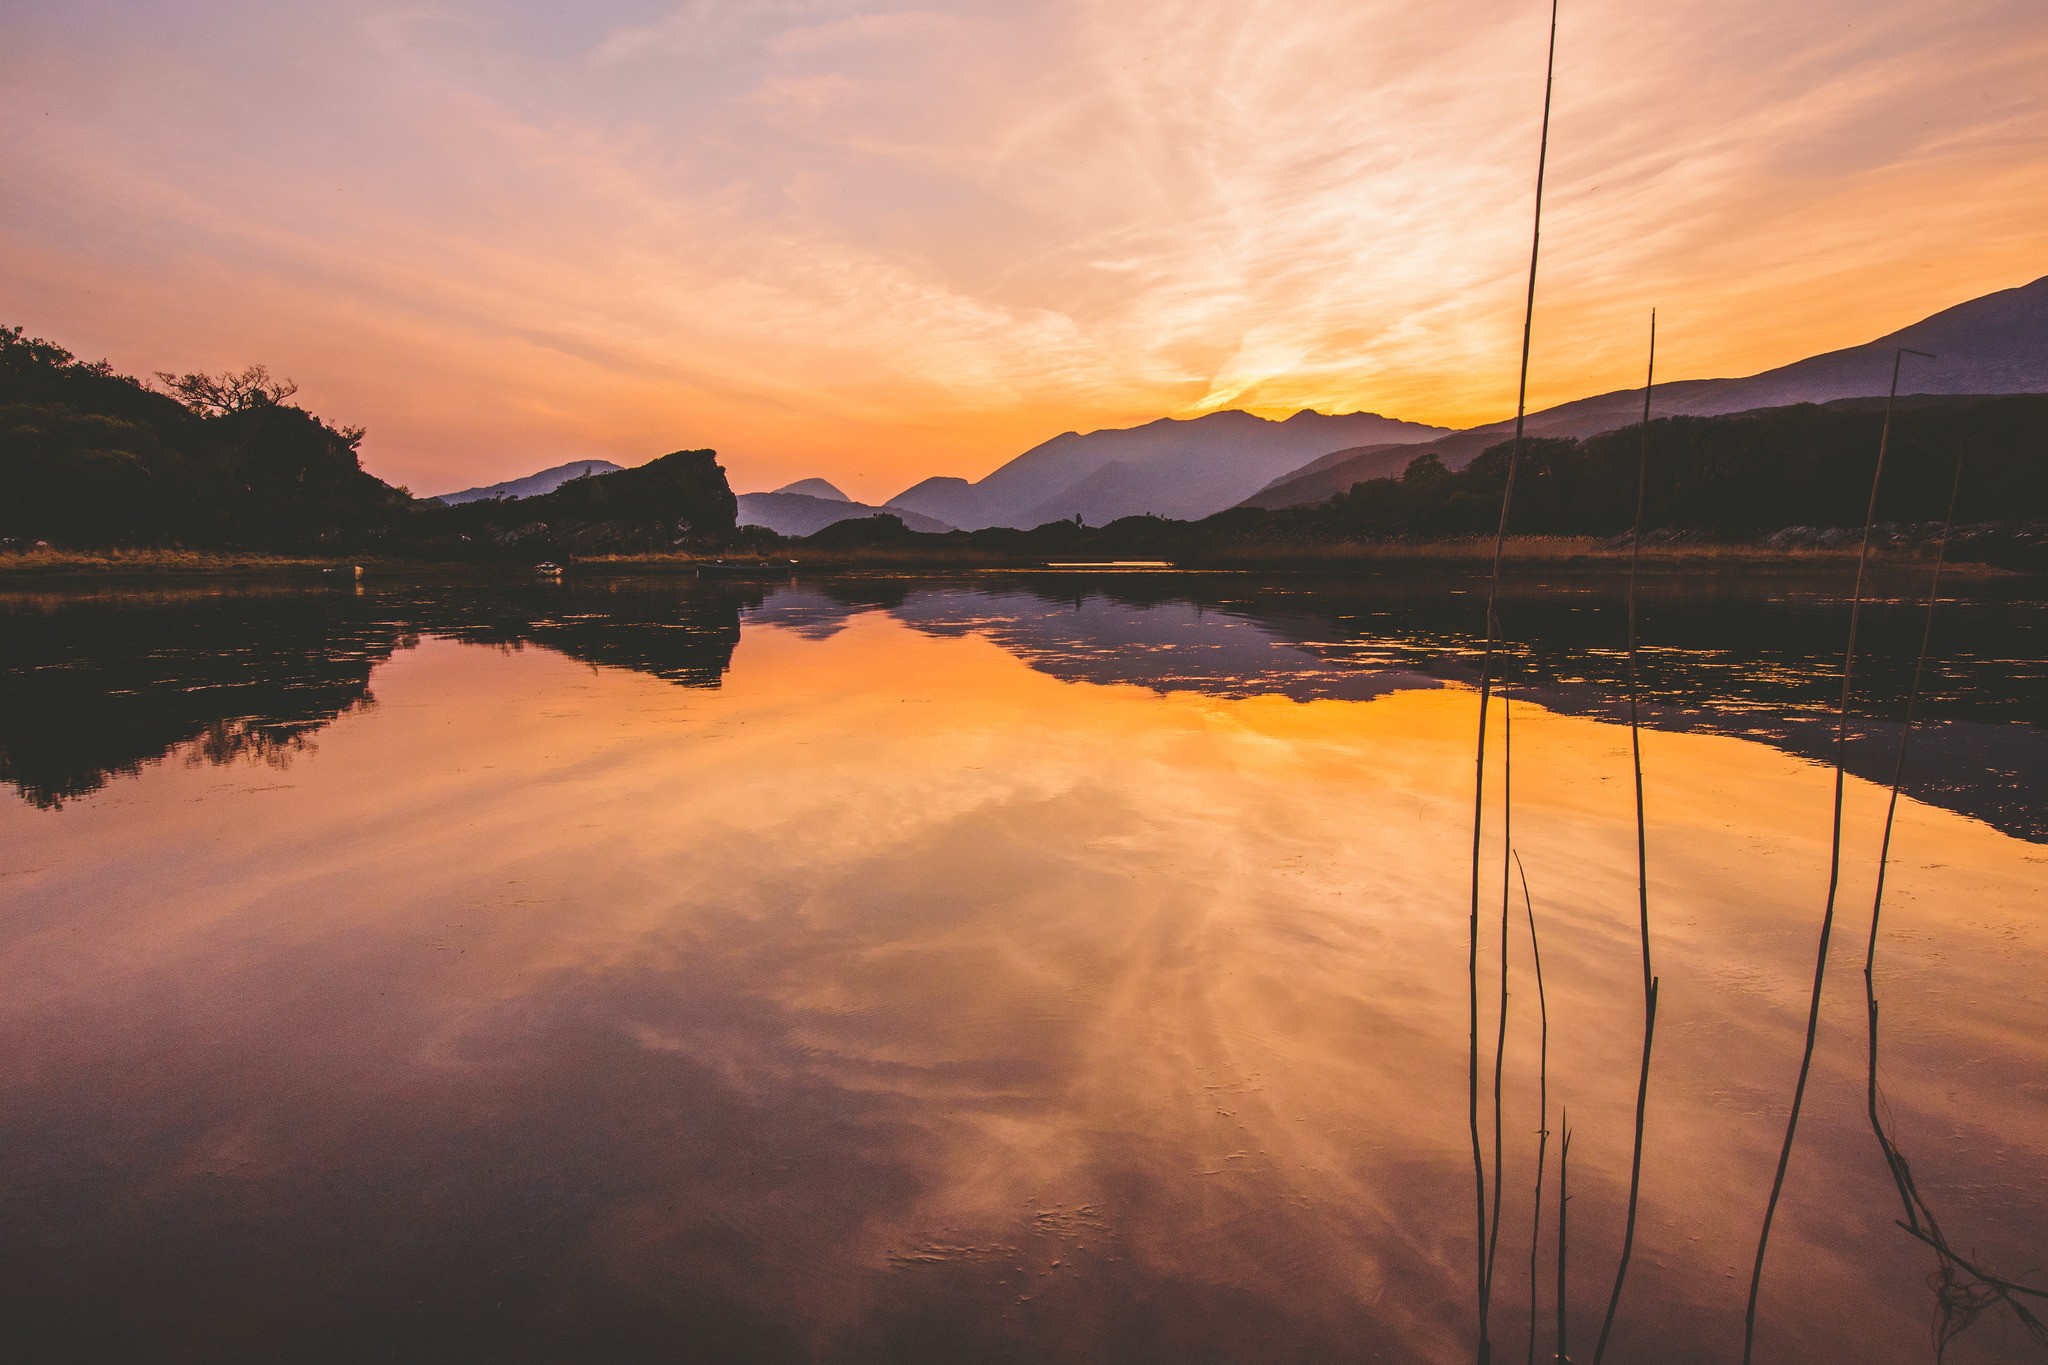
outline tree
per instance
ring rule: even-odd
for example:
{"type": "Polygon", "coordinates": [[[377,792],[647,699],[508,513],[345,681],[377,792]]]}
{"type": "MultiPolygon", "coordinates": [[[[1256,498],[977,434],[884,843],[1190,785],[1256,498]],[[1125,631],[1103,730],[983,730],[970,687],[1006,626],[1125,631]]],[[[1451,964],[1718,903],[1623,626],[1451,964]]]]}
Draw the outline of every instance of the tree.
{"type": "Polygon", "coordinates": [[[195,373],[177,375],[167,372],[155,372],[164,390],[201,416],[216,416],[279,405],[298,391],[298,385],[289,379],[273,380],[265,366],[258,364],[239,372],[224,371],[218,375],[195,373]]]}

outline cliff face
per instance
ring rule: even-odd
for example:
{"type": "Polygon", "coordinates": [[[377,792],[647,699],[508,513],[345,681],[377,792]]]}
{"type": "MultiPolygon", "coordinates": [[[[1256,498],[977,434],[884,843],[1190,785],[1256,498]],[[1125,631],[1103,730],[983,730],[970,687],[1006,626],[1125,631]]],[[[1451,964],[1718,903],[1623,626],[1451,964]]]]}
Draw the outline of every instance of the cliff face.
{"type": "Polygon", "coordinates": [[[434,513],[435,531],[459,533],[471,539],[546,553],[553,549],[579,553],[648,552],[718,543],[731,534],[736,524],[737,501],[713,450],[676,451],[638,467],[572,480],[552,492],[537,497],[476,501],[434,513]]]}
{"type": "Polygon", "coordinates": [[[673,451],[641,466],[572,481],[541,497],[517,500],[516,506],[542,516],[551,515],[570,520],[648,525],[665,522],[684,534],[717,535],[730,532],[736,524],[737,502],[714,450],[673,451]]]}

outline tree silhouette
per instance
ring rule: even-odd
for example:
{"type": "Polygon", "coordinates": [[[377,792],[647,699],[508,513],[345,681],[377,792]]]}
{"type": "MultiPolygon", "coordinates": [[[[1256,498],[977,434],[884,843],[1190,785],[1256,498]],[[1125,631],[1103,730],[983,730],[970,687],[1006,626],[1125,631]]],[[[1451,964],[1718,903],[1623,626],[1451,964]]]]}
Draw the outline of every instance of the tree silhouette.
{"type": "Polygon", "coordinates": [[[273,379],[265,366],[258,364],[238,372],[224,371],[217,375],[200,372],[180,375],[158,371],[155,375],[166,391],[194,412],[203,416],[218,416],[281,404],[297,392],[299,386],[289,379],[273,379]]]}

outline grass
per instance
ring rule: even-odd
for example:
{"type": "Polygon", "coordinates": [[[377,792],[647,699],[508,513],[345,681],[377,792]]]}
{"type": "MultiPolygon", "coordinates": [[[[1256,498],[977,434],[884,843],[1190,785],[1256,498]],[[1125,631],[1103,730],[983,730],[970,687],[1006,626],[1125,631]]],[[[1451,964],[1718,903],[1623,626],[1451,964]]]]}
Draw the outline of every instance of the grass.
{"type": "MultiPolygon", "coordinates": [[[[420,559],[395,554],[299,555],[247,551],[128,548],[96,550],[54,549],[0,552],[0,578],[200,573],[278,573],[360,564],[370,573],[427,572],[469,575],[517,575],[527,571],[522,563],[420,559]]],[[[1503,564],[1566,573],[1610,574],[1626,571],[1632,563],[1643,576],[1784,573],[1824,576],[1853,572],[1858,559],[1853,549],[1774,549],[1758,545],[1690,543],[1645,547],[1638,558],[1628,547],[1589,537],[1507,536],[1500,545],[1503,564]]],[[[1231,547],[1173,561],[1175,568],[1190,571],[1356,572],[1423,570],[1482,573],[1490,568],[1494,543],[1488,536],[1427,541],[1336,542],[1316,545],[1231,547]]],[[[765,557],[771,571],[1043,569],[1051,556],[989,553],[958,545],[814,548],[793,543],[765,557]]],[[[587,573],[693,573],[710,564],[742,569],[763,559],[762,555],[677,553],[575,556],[569,567],[587,573]]],[[[1873,571],[1916,569],[1930,561],[1930,550],[1873,548],[1869,564],[1873,571]]],[[[1950,578],[2010,577],[2013,572],[1986,565],[1948,562],[1950,578]]]]}
{"type": "Polygon", "coordinates": [[[233,551],[203,551],[155,548],[94,550],[51,549],[0,552],[0,575],[40,576],[45,575],[160,573],[259,573],[322,569],[360,562],[346,557],[316,557],[233,551]]]}

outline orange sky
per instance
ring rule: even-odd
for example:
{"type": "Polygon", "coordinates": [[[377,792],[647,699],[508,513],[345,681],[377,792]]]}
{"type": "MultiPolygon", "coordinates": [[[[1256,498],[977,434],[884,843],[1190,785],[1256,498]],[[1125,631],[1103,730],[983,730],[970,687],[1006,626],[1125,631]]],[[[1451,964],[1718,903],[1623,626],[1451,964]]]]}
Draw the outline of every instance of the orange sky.
{"type": "MultiPolygon", "coordinates": [[[[743,492],[818,473],[876,500],[931,472],[977,476],[1048,435],[1236,406],[1279,415],[1307,405],[1462,425],[1511,412],[1547,7],[1538,0],[1055,0],[913,6],[816,0],[614,0],[577,6],[344,0],[318,8],[202,0],[177,6],[83,1],[0,16],[0,318],[133,372],[269,363],[324,417],[368,426],[367,466],[428,493],[595,455],[632,463],[676,447],[715,446],[743,492]]],[[[1672,378],[1743,373],[1872,337],[1944,306],[2048,273],[2048,9],[2035,0],[1565,2],[1531,402],[1540,405],[1639,381],[1645,313],[1661,307],[1660,372],[1672,378]]]]}

